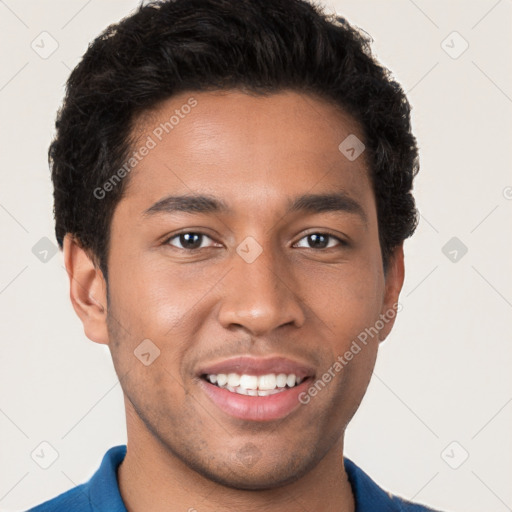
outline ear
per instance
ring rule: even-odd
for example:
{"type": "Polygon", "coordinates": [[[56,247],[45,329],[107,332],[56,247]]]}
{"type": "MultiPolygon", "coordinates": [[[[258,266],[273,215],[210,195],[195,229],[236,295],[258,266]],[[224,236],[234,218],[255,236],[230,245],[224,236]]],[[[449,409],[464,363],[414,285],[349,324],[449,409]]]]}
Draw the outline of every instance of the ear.
{"type": "Polygon", "coordinates": [[[83,324],[85,335],[91,340],[98,343],[108,344],[108,333],[106,320],[107,316],[107,304],[106,283],[101,271],[89,255],[69,232],[64,238],[63,247],[65,265],[70,281],[70,297],[73,307],[83,324]]]}
{"type": "Polygon", "coordinates": [[[403,243],[395,248],[389,259],[387,272],[385,276],[385,291],[383,304],[380,317],[384,325],[379,332],[379,341],[384,341],[389,334],[394,324],[397,312],[402,308],[399,304],[399,297],[404,281],[404,262],[403,243]]]}

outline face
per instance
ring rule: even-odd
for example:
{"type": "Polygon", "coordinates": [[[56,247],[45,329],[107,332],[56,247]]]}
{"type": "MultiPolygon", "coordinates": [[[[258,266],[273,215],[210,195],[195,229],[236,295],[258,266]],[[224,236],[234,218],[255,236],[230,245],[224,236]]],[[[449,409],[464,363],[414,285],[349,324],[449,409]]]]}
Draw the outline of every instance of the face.
{"type": "Polygon", "coordinates": [[[361,342],[361,333],[377,324],[396,302],[401,284],[399,272],[383,273],[375,200],[364,156],[349,160],[338,147],[350,134],[364,140],[360,127],[351,117],[322,100],[294,92],[282,92],[264,97],[234,91],[185,93],[163,103],[139,121],[135,151],[145,144],[150,149],[131,171],[126,192],[116,209],[112,220],[109,259],[108,342],[125,395],[130,423],[155,438],[168,453],[204,476],[232,487],[252,489],[276,487],[305,475],[342,441],[344,430],[366,391],[379,344],[391,329],[390,319],[378,335],[361,342]],[[359,352],[352,348],[359,335],[359,352]],[[343,357],[351,349],[353,358],[343,357]]]}

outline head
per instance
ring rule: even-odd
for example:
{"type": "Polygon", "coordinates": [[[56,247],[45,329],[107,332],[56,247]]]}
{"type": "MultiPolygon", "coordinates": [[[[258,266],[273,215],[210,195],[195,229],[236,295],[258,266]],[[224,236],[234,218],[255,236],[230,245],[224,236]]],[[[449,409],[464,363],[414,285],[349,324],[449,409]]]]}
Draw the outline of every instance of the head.
{"type": "Polygon", "coordinates": [[[125,394],[130,430],[151,437],[189,468],[213,480],[238,488],[262,488],[281,485],[309,472],[341,439],[366,390],[380,343],[390,333],[403,280],[403,242],[416,228],[416,213],[411,188],[418,167],[416,142],[410,127],[410,107],[401,88],[372,57],[368,38],[341,18],[325,15],[320,8],[299,0],[180,0],[149,3],[97,37],[71,75],[49,153],[54,187],[56,233],[71,279],[71,298],[89,339],[108,345],[125,394]],[[236,356],[263,359],[281,356],[305,368],[303,387],[306,391],[327,373],[333,378],[311,399],[272,419],[240,416],[219,407],[206,388],[205,369],[236,356]],[[338,372],[333,367],[368,328],[376,330],[338,372]],[[258,452],[257,464],[244,465],[244,449],[258,452]]]}

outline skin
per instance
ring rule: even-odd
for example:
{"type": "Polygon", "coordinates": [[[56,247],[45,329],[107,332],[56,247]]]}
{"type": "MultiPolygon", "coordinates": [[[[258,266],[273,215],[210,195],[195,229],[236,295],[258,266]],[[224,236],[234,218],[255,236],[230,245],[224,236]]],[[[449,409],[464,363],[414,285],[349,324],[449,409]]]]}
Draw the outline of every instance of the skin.
{"type": "Polygon", "coordinates": [[[141,141],[193,96],[198,103],[132,171],[126,192],[116,208],[111,227],[108,292],[101,270],[70,234],[66,236],[64,249],[72,302],[89,339],[109,346],[124,393],[127,419],[128,453],[118,472],[120,490],[129,511],[281,511],[355,511],[351,487],[342,464],[344,431],[366,392],[380,344],[392,329],[393,319],[315,397],[280,420],[261,422],[239,420],[224,413],[202,392],[195,372],[199,365],[238,355],[284,356],[310,363],[319,379],[362,331],[373,325],[397,303],[404,277],[402,246],[395,249],[386,276],[383,271],[376,208],[364,153],[352,163],[337,148],[350,133],[365,140],[357,122],[337,107],[312,96],[286,90],[263,98],[234,91],[183,93],[164,102],[140,119],[135,131],[141,141]],[[228,203],[232,213],[161,213],[144,217],[143,212],[165,196],[193,193],[212,194],[228,203]],[[352,212],[286,212],[287,199],[307,193],[327,193],[342,191],[361,205],[366,220],[352,212]],[[160,350],[160,355],[149,367],[142,364],[132,353],[143,339],[150,339],[160,350]],[[264,251],[249,264],[235,250],[248,235],[254,238],[264,251]],[[194,253],[176,233],[205,233],[194,253]],[[325,232],[349,243],[343,246],[336,238],[327,238],[319,249],[306,235],[325,232]],[[255,455],[250,463],[242,456],[247,453],[255,455]]]}

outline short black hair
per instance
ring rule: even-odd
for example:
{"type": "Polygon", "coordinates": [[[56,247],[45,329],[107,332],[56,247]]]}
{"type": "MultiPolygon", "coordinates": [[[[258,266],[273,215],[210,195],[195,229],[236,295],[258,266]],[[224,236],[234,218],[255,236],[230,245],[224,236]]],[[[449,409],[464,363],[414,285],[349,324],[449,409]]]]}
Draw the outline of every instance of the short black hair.
{"type": "Polygon", "coordinates": [[[334,103],[355,118],[364,132],[365,154],[376,200],[381,251],[385,271],[392,251],[414,232],[419,218],[411,192],[414,178],[419,169],[417,143],[411,131],[410,105],[401,86],[393,79],[390,72],[375,60],[370,49],[371,38],[338,15],[326,13],[320,5],[301,0],[161,0],[139,5],[131,15],[108,27],[93,41],[67,81],[64,102],[57,115],[56,132],[48,153],[54,188],[54,208],[56,237],[61,249],[65,233],[70,233],[96,260],[106,279],[110,226],[113,213],[125,190],[128,176],[100,198],[96,193],[126,162],[133,144],[132,131],[139,117],[162,101],[182,92],[237,89],[263,95],[286,90],[307,93],[334,103]]]}

